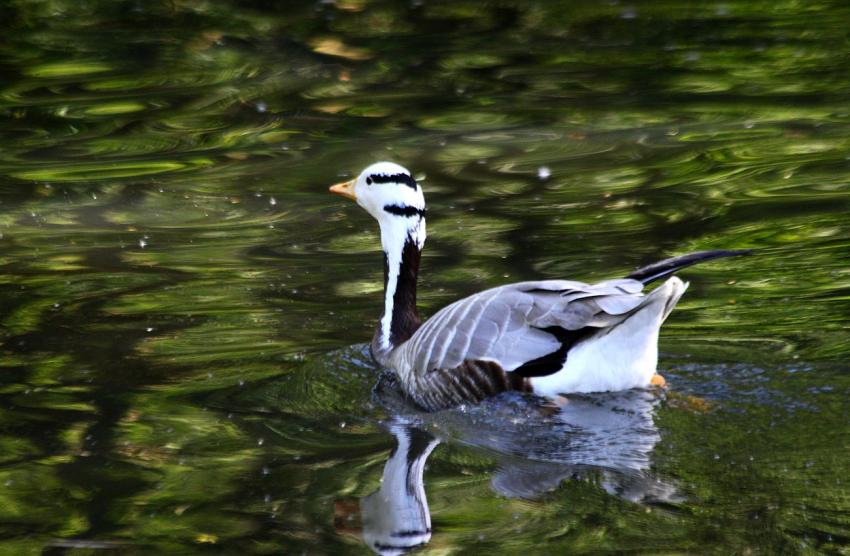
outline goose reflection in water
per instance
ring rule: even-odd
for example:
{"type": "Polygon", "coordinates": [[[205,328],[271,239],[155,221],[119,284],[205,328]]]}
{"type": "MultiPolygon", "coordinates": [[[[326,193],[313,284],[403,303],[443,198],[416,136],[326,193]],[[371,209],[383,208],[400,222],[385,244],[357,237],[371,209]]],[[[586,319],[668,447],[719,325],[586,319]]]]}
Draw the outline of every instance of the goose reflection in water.
{"type": "Polygon", "coordinates": [[[397,444],[385,465],[380,488],[360,501],[363,541],[377,553],[386,555],[403,553],[413,548],[426,544],[431,539],[431,522],[423,479],[424,468],[427,458],[439,442],[434,436],[420,429],[407,425],[395,423],[389,425],[389,430],[396,439],[397,444]]]}
{"type": "MultiPolygon", "coordinates": [[[[601,485],[609,494],[637,503],[654,501],[673,502],[678,497],[675,487],[648,474],[650,455],[660,437],[653,421],[653,412],[660,399],[658,391],[632,390],[623,392],[568,397],[560,408],[544,407],[524,396],[508,394],[476,406],[431,414],[407,414],[384,424],[398,443],[384,466],[381,488],[361,500],[359,505],[363,540],[378,554],[400,554],[427,543],[431,537],[431,522],[424,484],[424,468],[427,458],[441,441],[456,442],[484,450],[497,458],[498,470],[492,475],[491,486],[499,495],[511,498],[532,499],[556,488],[565,479],[592,472],[602,477],[601,485]]],[[[340,520],[347,510],[338,504],[337,516],[340,520]]]]}

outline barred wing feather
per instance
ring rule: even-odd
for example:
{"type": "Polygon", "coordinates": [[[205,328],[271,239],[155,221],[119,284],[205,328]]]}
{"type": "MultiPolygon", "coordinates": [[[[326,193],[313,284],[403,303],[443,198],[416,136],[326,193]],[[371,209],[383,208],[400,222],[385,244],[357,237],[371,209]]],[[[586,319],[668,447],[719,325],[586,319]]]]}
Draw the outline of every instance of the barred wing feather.
{"type": "Polygon", "coordinates": [[[418,375],[438,370],[454,369],[467,361],[493,361],[507,371],[513,371],[525,363],[555,352],[561,347],[561,342],[551,331],[551,326],[571,332],[587,327],[604,328],[620,322],[644,300],[641,282],[629,279],[618,279],[590,285],[580,282],[560,280],[523,282],[490,289],[455,302],[435,314],[403,345],[393,355],[393,367],[418,375]]]}

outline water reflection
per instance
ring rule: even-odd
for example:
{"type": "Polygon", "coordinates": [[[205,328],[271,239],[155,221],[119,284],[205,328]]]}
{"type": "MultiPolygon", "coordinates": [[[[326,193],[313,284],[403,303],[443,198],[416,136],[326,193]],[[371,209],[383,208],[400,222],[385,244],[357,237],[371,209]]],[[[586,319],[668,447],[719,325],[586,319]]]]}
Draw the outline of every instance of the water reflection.
{"type": "MultiPolygon", "coordinates": [[[[424,478],[425,462],[439,442],[462,443],[494,454],[498,463],[489,483],[493,491],[502,497],[533,500],[557,488],[565,479],[595,476],[600,486],[609,494],[630,502],[673,502],[679,499],[675,485],[649,474],[651,454],[660,438],[652,415],[662,397],[657,391],[634,390],[607,394],[570,396],[556,407],[522,395],[507,394],[474,407],[445,411],[431,415],[411,413],[393,418],[384,425],[397,442],[384,467],[380,488],[359,501],[362,540],[376,552],[383,555],[399,554],[429,542],[432,532],[424,478]]],[[[376,395],[391,406],[404,402],[380,383],[376,395]]],[[[345,524],[351,508],[339,502],[336,507],[338,524],[345,524]]]]}
{"type": "Polygon", "coordinates": [[[384,467],[380,488],[360,501],[363,541],[377,553],[386,555],[402,553],[428,542],[431,537],[431,520],[423,480],[423,474],[427,458],[440,441],[421,429],[401,423],[392,423],[387,427],[397,443],[384,467]]]}

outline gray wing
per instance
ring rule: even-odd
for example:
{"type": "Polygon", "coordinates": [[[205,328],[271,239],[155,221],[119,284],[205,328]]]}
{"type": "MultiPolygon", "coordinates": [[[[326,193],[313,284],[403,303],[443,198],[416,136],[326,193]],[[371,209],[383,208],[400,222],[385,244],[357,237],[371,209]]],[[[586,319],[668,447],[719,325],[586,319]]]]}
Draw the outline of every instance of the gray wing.
{"type": "Polygon", "coordinates": [[[641,282],[629,279],[618,279],[590,285],[579,282],[558,280],[516,283],[484,291],[451,304],[435,314],[403,345],[393,354],[397,368],[406,368],[418,374],[439,369],[454,369],[467,360],[485,360],[497,362],[504,370],[511,371],[528,362],[557,351],[562,346],[556,336],[544,330],[553,326],[570,332],[587,327],[608,327],[620,321],[644,300],[641,282]]]}

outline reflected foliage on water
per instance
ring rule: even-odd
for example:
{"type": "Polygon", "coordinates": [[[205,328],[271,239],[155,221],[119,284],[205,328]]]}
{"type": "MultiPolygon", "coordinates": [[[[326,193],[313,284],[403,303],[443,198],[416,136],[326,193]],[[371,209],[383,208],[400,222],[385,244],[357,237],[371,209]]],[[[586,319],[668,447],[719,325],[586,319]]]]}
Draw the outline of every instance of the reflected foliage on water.
{"type": "Polygon", "coordinates": [[[334,508],[375,491],[394,440],[380,424],[391,416],[371,392],[378,375],[357,345],[369,339],[380,309],[381,274],[377,229],[364,213],[326,194],[326,186],[378,159],[394,159],[415,171],[428,196],[430,225],[419,298],[426,316],[460,296],[508,281],[545,278],[603,279],[675,253],[712,248],[756,248],[757,256],[688,269],[691,288],[663,330],[661,370],[673,387],[651,416],[659,435],[643,477],[676,485],[676,499],[631,498],[611,488],[610,468],[591,461],[580,473],[548,482],[544,494],[529,499],[495,488],[511,450],[463,440],[469,422],[441,421],[451,432],[431,454],[423,476],[434,529],[427,550],[478,553],[627,551],[749,553],[845,553],[850,542],[848,322],[850,311],[850,67],[846,62],[850,9],[841,2],[531,2],[527,3],[339,1],[324,3],[9,0],[0,7],[0,433],[0,544],[8,554],[106,549],[122,552],[369,553],[354,525],[334,521],[334,508]]]}

